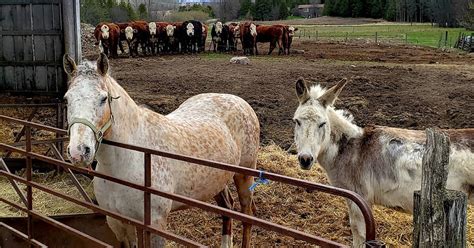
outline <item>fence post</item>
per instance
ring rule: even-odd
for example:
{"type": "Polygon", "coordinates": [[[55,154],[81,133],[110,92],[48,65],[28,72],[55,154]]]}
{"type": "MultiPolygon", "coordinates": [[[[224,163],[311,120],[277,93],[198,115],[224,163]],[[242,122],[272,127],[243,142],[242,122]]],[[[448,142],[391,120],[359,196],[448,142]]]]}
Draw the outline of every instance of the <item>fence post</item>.
{"type": "Polygon", "coordinates": [[[316,30],[316,36],[315,34],[316,40],[317,42],[318,40],[318,35],[319,37],[318,33],[319,35],[318,30],[316,30]]]}
{"type": "Polygon", "coordinates": [[[406,33],[405,36],[405,43],[408,44],[408,33],[406,33]]]}
{"type": "Polygon", "coordinates": [[[446,31],[445,34],[445,40],[444,47],[447,47],[448,35],[448,31],[446,31]]]}
{"type": "Polygon", "coordinates": [[[427,139],[424,153],[422,161],[422,180],[421,191],[415,191],[414,196],[414,218],[413,247],[417,248],[457,247],[465,247],[466,243],[466,228],[467,198],[465,194],[458,191],[446,190],[450,149],[450,145],[449,138],[439,130],[427,129],[426,132],[427,139]]]}
{"type": "Polygon", "coordinates": [[[348,32],[346,32],[345,41],[346,43],[348,40],[348,32]]]}
{"type": "Polygon", "coordinates": [[[375,32],[375,43],[378,43],[378,32],[375,32]]]}

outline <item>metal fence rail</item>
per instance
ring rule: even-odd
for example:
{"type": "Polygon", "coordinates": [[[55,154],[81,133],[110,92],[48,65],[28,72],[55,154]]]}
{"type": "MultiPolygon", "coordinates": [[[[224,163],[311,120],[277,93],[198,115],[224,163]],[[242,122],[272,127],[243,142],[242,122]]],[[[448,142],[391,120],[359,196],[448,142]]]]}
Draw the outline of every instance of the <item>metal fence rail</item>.
{"type": "MultiPolygon", "coordinates": [[[[0,148],[23,155],[27,157],[27,180],[4,171],[0,171],[0,175],[27,185],[28,192],[27,196],[28,204],[27,213],[31,224],[31,216],[35,213],[31,207],[31,187],[36,188],[84,207],[104,214],[134,226],[139,230],[139,247],[150,247],[150,232],[187,246],[202,246],[202,245],[172,233],[151,226],[151,195],[161,196],[187,205],[254,225],[301,240],[324,247],[344,247],[344,245],[313,235],[309,234],[241,213],[183,196],[159,190],[151,187],[151,155],[164,157],[229,171],[259,178],[261,171],[187,156],[106,140],[102,143],[109,145],[144,153],[145,179],[144,186],[119,179],[88,169],[76,167],[64,161],[31,152],[31,128],[35,128],[50,131],[64,136],[68,131],[0,115],[0,120],[17,123],[26,126],[26,150],[9,145],[0,143],[0,148]],[[37,183],[31,181],[31,162],[32,158],[53,164],[69,170],[97,177],[127,186],[144,192],[144,221],[137,220],[112,212],[86,201],[82,201],[63,194],[37,183]]],[[[293,178],[265,171],[264,178],[291,185],[319,191],[347,198],[354,202],[360,208],[365,220],[367,241],[375,241],[375,222],[371,211],[368,205],[359,195],[354,192],[330,186],[293,178]]],[[[31,240],[33,230],[29,228],[28,236],[31,240]]],[[[378,247],[379,242],[372,242],[371,247],[378,247]]],[[[36,215],[33,217],[42,218],[44,217],[36,215]]],[[[11,204],[0,198],[1,201],[11,204]]]]}

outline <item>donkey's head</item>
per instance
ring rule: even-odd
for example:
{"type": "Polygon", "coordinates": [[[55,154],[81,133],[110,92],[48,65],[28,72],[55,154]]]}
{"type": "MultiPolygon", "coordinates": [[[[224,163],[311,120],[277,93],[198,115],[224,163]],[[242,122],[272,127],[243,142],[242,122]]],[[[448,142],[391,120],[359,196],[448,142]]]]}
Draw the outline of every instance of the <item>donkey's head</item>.
{"type": "Polygon", "coordinates": [[[299,105],[294,115],[295,128],[294,135],[296,145],[298,152],[298,158],[301,168],[306,170],[310,169],[317,158],[321,150],[329,145],[331,131],[331,127],[328,115],[328,108],[332,106],[346,83],[346,80],[343,80],[333,87],[326,91],[322,89],[319,85],[314,86],[310,88],[303,78],[299,78],[296,83],[296,93],[299,101],[299,105]]]}
{"type": "Polygon", "coordinates": [[[96,66],[92,63],[87,61],[76,67],[75,62],[66,54],[63,59],[63,67],[69,77],[68,90],[63,98],[67,101],[67,117],[69,125],[68,129],[70,140],[67,150],[68,157],[74,165],[83,166],[91,164],[102,140],[103,136],[107,134],[112,123],[112,115],[110,103],[112,99],[107,88],[106,82],[108,77],[108,60],[105,54],[101,54],[97,62],[96,66]]]}

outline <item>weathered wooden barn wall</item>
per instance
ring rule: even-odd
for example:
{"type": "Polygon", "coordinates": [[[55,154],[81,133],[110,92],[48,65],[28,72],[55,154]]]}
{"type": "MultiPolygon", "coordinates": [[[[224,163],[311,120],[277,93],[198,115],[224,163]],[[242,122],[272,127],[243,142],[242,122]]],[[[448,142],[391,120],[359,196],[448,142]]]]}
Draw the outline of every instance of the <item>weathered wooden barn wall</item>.
{"type": "Polygon", "coordinates": [[[80,60],[79,17],[79,0],[0,0],[0,92],[9,92],[18,94],[39,95],[61,95],[66,90],[66,78],[62,69],[62,55],[69,50],[78,62],[80,60]]]}

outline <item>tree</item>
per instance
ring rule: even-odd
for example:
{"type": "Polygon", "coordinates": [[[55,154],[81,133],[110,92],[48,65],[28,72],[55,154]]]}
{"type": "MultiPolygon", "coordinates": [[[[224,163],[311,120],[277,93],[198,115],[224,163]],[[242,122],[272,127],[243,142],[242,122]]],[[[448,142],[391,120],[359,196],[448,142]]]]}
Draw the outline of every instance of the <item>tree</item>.
{"type": "Polygon", "coordinates": [[[130,3],[129,1],[126,5],[126,8],[129,20],[136,20],[138,19],[138,15],[137,14],[130,3]]]}
{"type": "Polygon", "coordinates": [[[287,4],[285,0],[284,0],[280,3],[279,14],[279,19],[283,20],[287,19],[288,15],[289,17],[289,12],[287,4]]]}
{"type": "Polygon", "coordinates": [[[323,11],[323,15],[329,16],[333,16],[336,15],[335,6],[335,1],[337,0],[326,0],[325,5],[323,11]]]}
{"type": "Polygon", "coordinates": [[[244,17],[250,14],[250,13],[252,9],[252,4],[251,0],[243,0],[241,4],[241,9],[240,7],[239,15],[240,17],[244,17]]]}
{"type": "Polygon", "coordinates": [[[255,10],[254,19],[259,20],[269,20],[272,9],[272,0],[256,0],[255,3],[255,10]]]}
{"type": "Polygon", "coordinates": [[[105,21],[109,21],[110,17],[109,13],[106,8],[102,7],[99,1],[95,0],[82,0],[80,1],[81,7],[81,11],[80,15],[81,17],[81,21],[87,23],[94,25],[96,25],[100,22],[105,21]]]}
{"type": "Polygon", "coordinates": [[[365,17],[366,15],[366,1],[364,0],[360,0],[356,1],[353,1],[352,4],[352,17],[365,17]]]}
{"type": "Polygon", "coordinates": [[[387,6],[385,12],[384,18],[387,20],[391,21],[395,21],[396,19],[396,0],[388,0],[387,6]]]}
{"type": "Polygon", "coordinates": [[[139,19],[144,20],[148,19],[148,12],[146,7],[143,3],[139,5],[138,9],[138,13],[139,19]]]}

